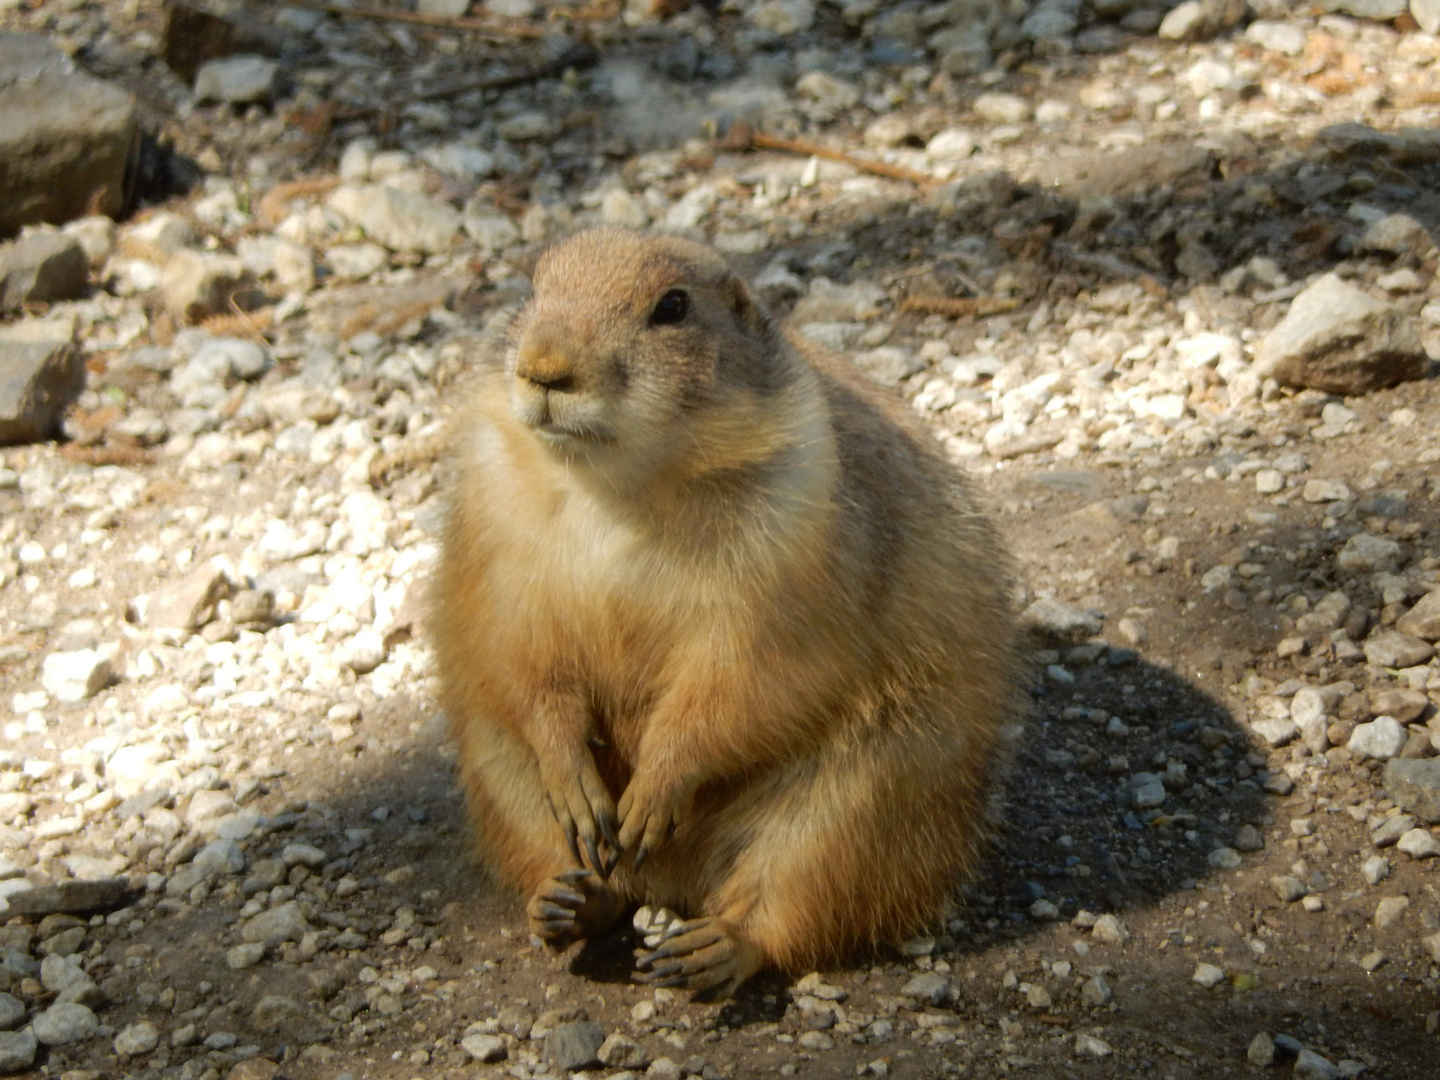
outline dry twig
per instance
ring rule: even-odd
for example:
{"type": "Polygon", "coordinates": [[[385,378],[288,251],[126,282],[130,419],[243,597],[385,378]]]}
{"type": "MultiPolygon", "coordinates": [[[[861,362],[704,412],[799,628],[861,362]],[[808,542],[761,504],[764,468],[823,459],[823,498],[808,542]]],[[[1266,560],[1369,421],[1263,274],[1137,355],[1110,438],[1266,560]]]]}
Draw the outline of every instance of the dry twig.
{"type": "Polygon", "coordinates": [[[807,140],[791,140],[755,131],[745,124],[736,122],[723,138],[716,140],[716,146],[722,150],[737,151],[766,149],[817,157],[844,163],[863,172],[911,183],[922,188],[932,186],[937,182],[926,174],[888,163],[855,156],[845,151],[835,150],[807,140]]]}
{"type": "Polygon", "coordinates": [[[1113,254],[1085,252],[1066,244],[1055,242],[1050,245],[1052,251],[1062,258],[1084,269],[1099,273],[1107,277],[1136,280],[1149,292],[1156,294],[1163,293],[1171,283],[1166,277],[1129,262],[1113,254]]]}

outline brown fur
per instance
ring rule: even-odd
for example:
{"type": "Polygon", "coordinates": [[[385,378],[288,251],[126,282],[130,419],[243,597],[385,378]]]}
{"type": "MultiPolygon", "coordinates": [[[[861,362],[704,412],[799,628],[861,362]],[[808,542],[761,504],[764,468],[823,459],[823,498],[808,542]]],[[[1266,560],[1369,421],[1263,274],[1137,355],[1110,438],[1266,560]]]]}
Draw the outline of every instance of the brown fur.
{"type": "Polygon", "coordinates": [[[958,478],[928,439],[834,361],[796,348],[757,307],[746,287],[710,249],[673,237],[594,229],[555,247],[537,263],[534,296],[514,320],[504,356],[492,358],[453,426],[451,505],[430,620],[443,692],[482,846],[497,871],[531,895],[532,924],[558,944],[602,930],[627,901],[666,905],[710,928],[648,958],[665,983],[725,993],[762,966],[803,971],[930,925],[978,850],[1002,726],[1016,716],[1007,562],[958,478]],[[672,288],[688,289],[689,311],[676,325],[651,325],[656,302],[672,288]],[[602,876],[584,875],[573,851],[602,876]]]}

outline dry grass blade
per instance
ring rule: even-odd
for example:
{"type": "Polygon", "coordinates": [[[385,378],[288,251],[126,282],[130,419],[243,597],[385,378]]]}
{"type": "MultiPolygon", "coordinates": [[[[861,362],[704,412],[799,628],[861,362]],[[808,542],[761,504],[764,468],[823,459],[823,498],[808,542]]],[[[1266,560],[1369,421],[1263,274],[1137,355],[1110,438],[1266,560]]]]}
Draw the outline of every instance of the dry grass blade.
{"type": "Polygon", "coordinates": [[[232,301],[232,312],[208,317],[198,324],[200,329],[213,336],[247,338],[261,344],[265,343],[265,333],[273,322],[274,308],[266,308],[247,313],[236,307],[232,301]]]}
{"type": "Polygon", "coordinates": [[[128,466],[150,464],[154,459],[153,454],[137,446],[120,444],[84,445],[70,443],[61,445],[59,452],[61,456],[69,461],[94,467],[109,465],[128,466]]]}
{"type": "Polygon", "coordinates": [[[261,222],[271,228],[285,217],[291,201],[298,198],[312,198],[328,194],[340,185],[341,179],[337,176],[306,178],[276,184],[261,198],[258,209],[261,222]]]}

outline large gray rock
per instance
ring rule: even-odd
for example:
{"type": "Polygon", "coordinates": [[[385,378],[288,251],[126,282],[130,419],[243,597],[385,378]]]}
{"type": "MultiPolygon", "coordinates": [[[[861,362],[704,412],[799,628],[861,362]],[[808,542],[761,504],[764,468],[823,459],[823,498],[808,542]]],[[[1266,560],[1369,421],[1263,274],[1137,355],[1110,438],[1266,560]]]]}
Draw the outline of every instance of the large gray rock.
{"type": "Polygon", "coordinates": [[[22,225],[42,222],[61,223],[96,212],[118,218],[127,204],[139,151],[139,133],[134,99],[122,89],[77,70],[71,60],[42,36],[25,34],[0,34],[0,238],[14,235],[22,225]]]}
{"type": "Polygon", "coordinates": [[[0,311],[18,311],[25,305],[77,298],[83,294],[88,284],[89,260],[84,248],[75,238],[52,232],[30,234],[0,249],[0,311]]]}
{"type": "Polygon", "coordinates": [[[1384,787],[1390,798],[1399,806],[1430,824],[1440,823],[1440,758],[1393,758],[1386,763],[1384,774],[1384,787]]]}
{"type": "Polygon", "coordinates": [[[605,1041],[605,1032],[599,1024],[589,1021],[558,1024],[545,1038],[545,1054],[558,1070],[565,1072],[602,1065],[598,1052],[605,1041]]]}
{"type": "Polygon", "coordinates": [[[0,445],[41,441],[57,431],[64,411],[83,389],[85,378],[84,361],[74,343],[74,322],[70,319],[28,320],[0,329],[0,445]]]}
{"type": "Polygon", "coordinates": [[[1285,318],[1267,335],[1257,355],[1256,372],[1262,377],[1273,377],[1282,383],[1349,395],[1360,394],[1424,376],[1429,361],[1414,321],[1395,306],[1372,297],[1333,274],[1325,274],[1297,296],[1285,318]]]}

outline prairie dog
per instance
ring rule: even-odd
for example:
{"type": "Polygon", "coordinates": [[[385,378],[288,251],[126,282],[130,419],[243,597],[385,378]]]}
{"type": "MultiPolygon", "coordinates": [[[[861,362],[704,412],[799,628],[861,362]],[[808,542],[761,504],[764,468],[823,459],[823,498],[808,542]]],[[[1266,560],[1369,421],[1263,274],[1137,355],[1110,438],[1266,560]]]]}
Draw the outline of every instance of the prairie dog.
{"type": "Polygon", "coordinates": [[[635,902],[669,906],[688,919],[678,934],[638,960],[642,979],[720,997],[765,967],[803,971],[929,926],[981,845],[986,795],[998,764],[1001,727],[1017,715],[1013,619],[1006,600],[1008,562],[961,482],[926,435],[911,430],[880,394],[782,333],[720,256],[700,244],[669,236],[599,228],[572,236],[538,260],[532,297],[512,321],[503,355],[489,358],[453,422],[448,520],[433,589],[432,633],[442,691],[482,849],[498,873],[528,893],[531,930],[555,948],[603,931],[635,902]]]}

